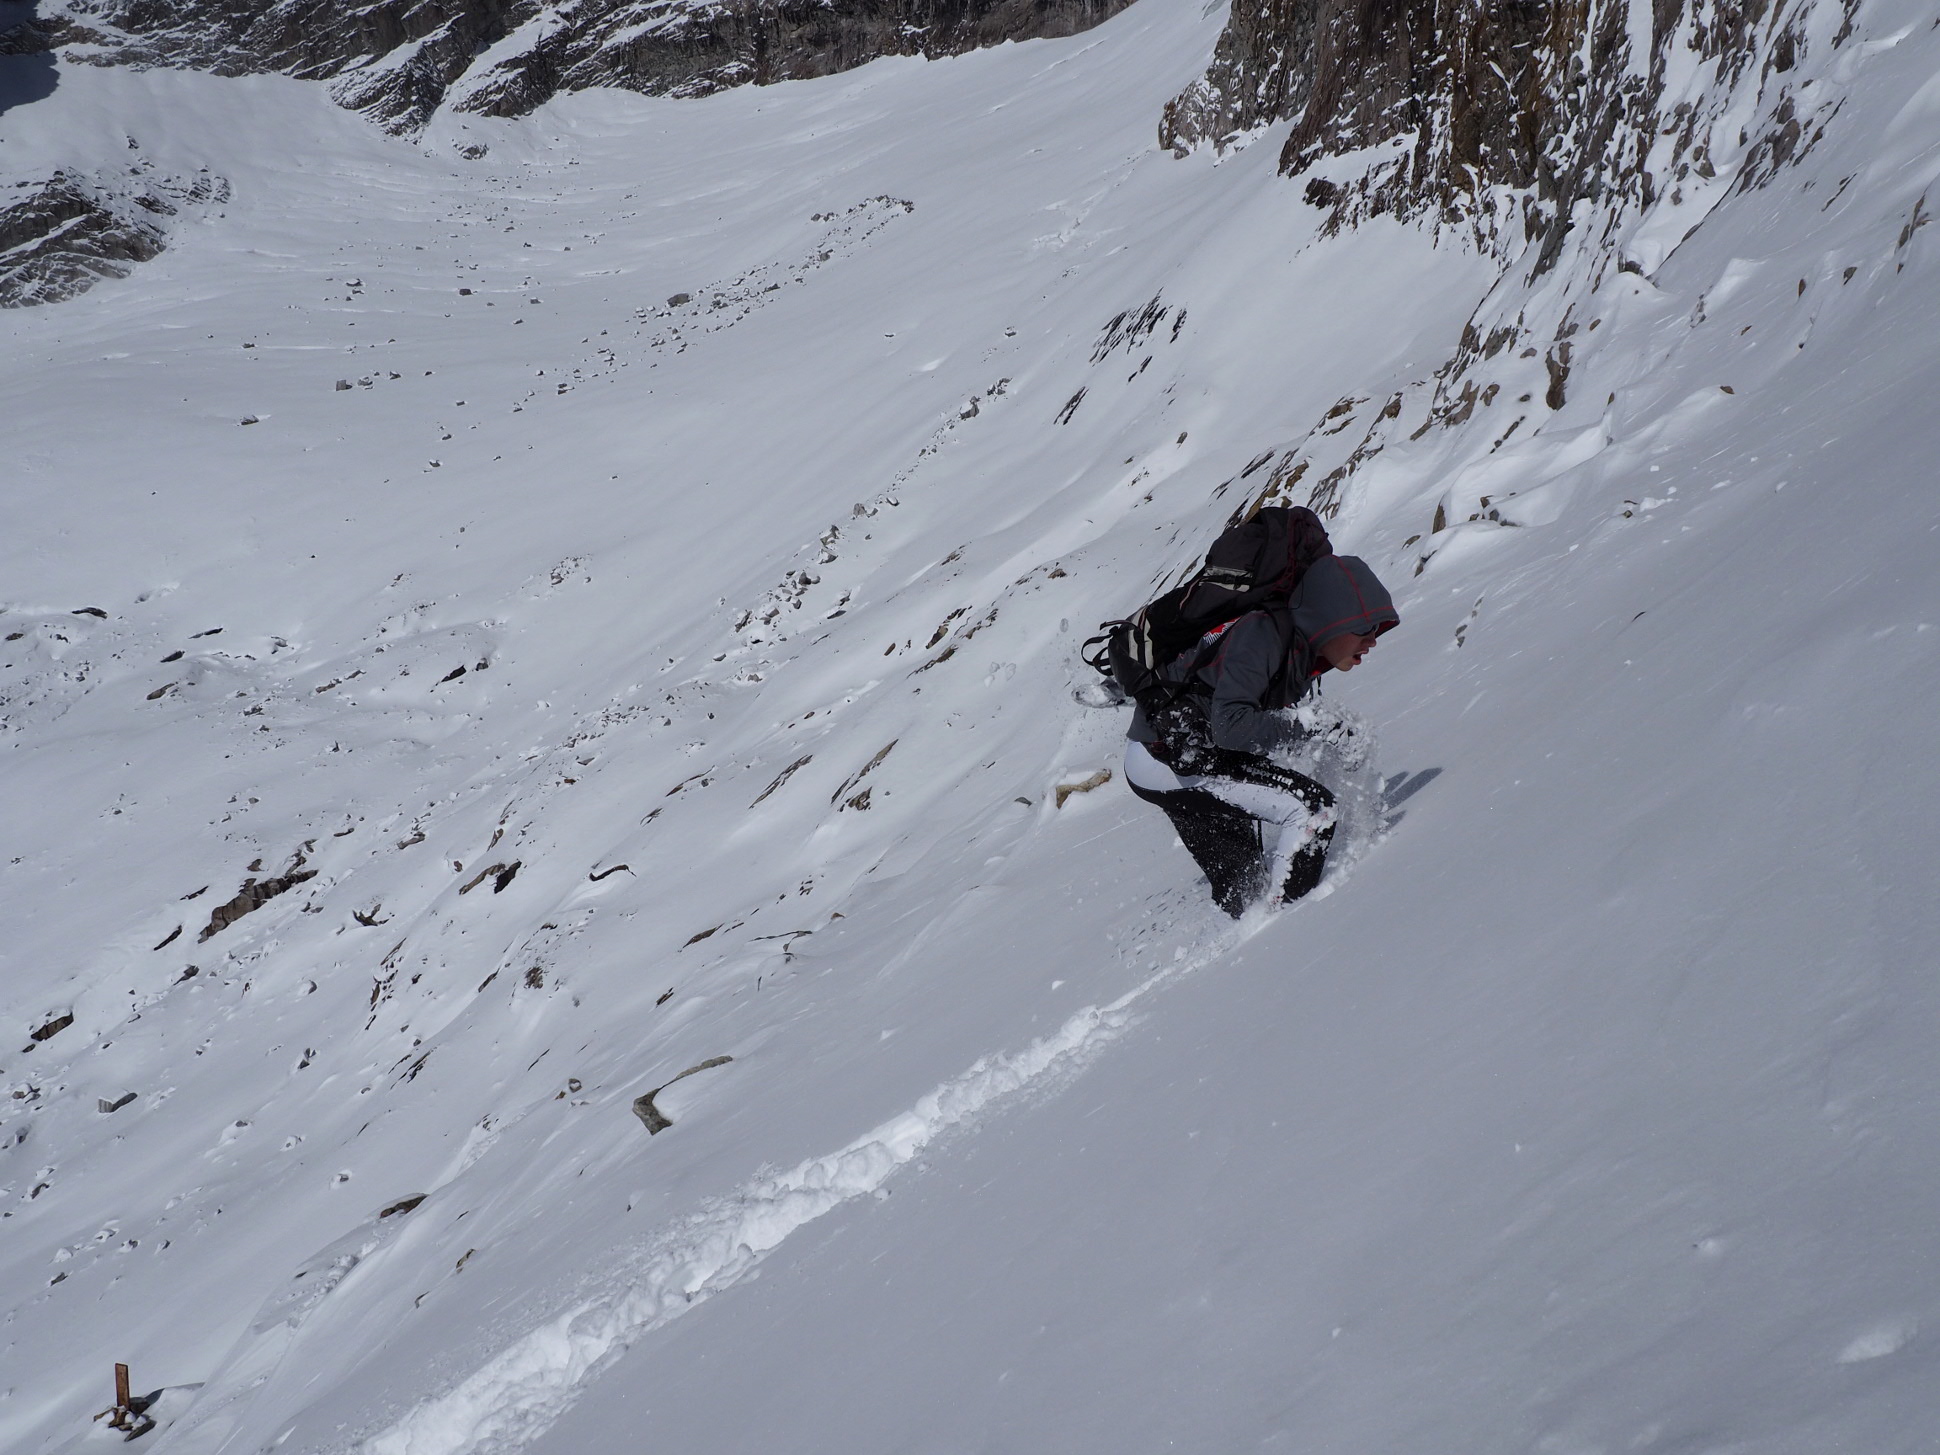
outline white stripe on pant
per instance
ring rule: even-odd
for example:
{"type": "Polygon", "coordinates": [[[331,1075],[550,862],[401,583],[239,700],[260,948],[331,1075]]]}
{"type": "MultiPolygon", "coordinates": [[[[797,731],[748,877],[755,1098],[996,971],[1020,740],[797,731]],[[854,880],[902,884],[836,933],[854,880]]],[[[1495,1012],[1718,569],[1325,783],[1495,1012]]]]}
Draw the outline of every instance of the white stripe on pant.
{"type": "Polygon", "coordinates": [[[1279,832],[1268,856],[1267,884],[1276,886],[1283,881],[1293,856],[1317,834],[1336,823],[1336,811],[1332,805],[1312,811],[1297,793],[1265,784],[1244,782],[1215,775],[1180,775],[1151,755],[1145,744],[1128,739],[1123,764],[1127,782],[1154,794],[1199,789],[1261,821],[1276,826],[1279,832]]]}

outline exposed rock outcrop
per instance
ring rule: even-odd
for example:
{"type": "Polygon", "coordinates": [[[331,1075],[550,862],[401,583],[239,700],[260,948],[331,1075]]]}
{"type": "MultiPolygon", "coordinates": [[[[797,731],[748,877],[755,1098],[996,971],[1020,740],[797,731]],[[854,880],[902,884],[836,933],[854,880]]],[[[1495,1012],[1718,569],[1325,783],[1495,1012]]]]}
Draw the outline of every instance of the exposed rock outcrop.
{"type": "Polygon", "coordinates": [[[45,17],[29,14],[26,18],[10,25],[0,25],[0,56],[31,56],[48,54],[65,45],[91,45],[103,43],[107,37],[67,17],[58,15],[45,17]]]}
{"type": "Polygon", "coordinates": [[[126,277],[135,264],[156,256],[167,244],[167,224],[184,206],[218,204],[229,197],[227,182],[206,173],[187,179],[149,177],[139,165],[125,177],[113,178],[61,171],[44,180],[24,182],[0,194],[0,307],[22,307],[61,301],[87,290],[102,279],[126,277]]]}
{"type": "Polygon", "coordinates": [[[198,936],[198,941],[205,941],[266,903],[305,882],[317,877],[317,870],[302,868],[303,856],[299,853],[290,872],[264,880],[248,879],[232,899],[216,907],[207,923],[198,936]]]}
{"type": "Polygon", "coordinates": [[[1130,0],[600,0],[65,0],[58,13],[34,22],[36,44],[78,46],[69,58],[96,62],[184,66],[229,75],[270,72],[331,81],[335,98],[400,134],[416,133],[441,105],[506,117],[524,114],[559,92],[606,85],[655,95],[696,96],[729,87],[830,74],[884,55],[946,56],[1009,40],[1072,34],[1108,18],[1130,0]]]}
{"type": "MultiPolygon", "coordinates": [[[[1611,371],[1595,332],[1622,300],[1654,295],[1651,282],[1720,205],[1761,187],[1814,184],[1786,179],[1818,143],[1848,93],[1835,52],[1863,44],[1860,0],[1237,0],[1208,71],[1164,108],[1159,139],[1176,152],[1247,145],[1278,125],[1279,168],[1323,214],[1323,235],[1386,213],[1473,247],[1497,264],[1497,275],[1432,375],[1346,392],[1304,432],[1266,449],[1214,494],[1235,490],[1236,519],[1265,502],[1302,503],[1331,518],[1376,461],[1388,480],[1424,480],[1419,531],[1401,541],[1419,575],[1450,541],[1541,522],[1555,469],[1541,464],[1554,444],[1534,439],[1554,423],[1597,449],[1631,373],[1611,371]]],[[[1904,221],[1901,246],[1923,222],[1924,198],[1904,221]]],[[[1690,322],[1705,321],[1701,294],[1690,322]]]]}
{"type": "MultiPolygon", "coordinates": [[[[1783,89],[1811,16],[1833,8],[1787,5],[1784,0],[1652,0],[1646,8],[1623,0],[1237,0],[1209,71],[1165,106],[1160,141],[1180,155],[1201,144],[1223,149],[1275,122],[1294,122],[1281,151],[1280,169],[1291,177],[1310,172],[1307,200],[1332,211],[1334,226],[1388,211],[1473,225],[1483,246],[1538,244],[1538,269],[1553,263],[1576,204],[1621,187],[1647,205],[1658,189],[1710,174],[1708,116],[1690,104],[1663,107],[1670,68],[1707,68],[1715,95],[1727,94],[1755,66],[1763,68],[1766,163],[1779,166],[1811,143],[1810,118],[1783,89]],[[1651,156],[1665,134],[1675,141],[1667,156],[1651,156]],[[1346,169],[1322,166],[1331,159],[1350,160],[1346,169]]],[[[1859,0],[1836,0],[1848,30],[1859,0]]]]}

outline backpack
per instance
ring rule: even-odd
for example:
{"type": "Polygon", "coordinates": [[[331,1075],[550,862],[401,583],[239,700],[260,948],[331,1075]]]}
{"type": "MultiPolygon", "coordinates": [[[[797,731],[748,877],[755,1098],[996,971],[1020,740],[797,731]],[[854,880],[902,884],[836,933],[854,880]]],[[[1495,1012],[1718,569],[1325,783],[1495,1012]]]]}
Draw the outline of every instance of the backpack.
{"type": "Polygon", "coordinates": [[[1198,644],[1207,633],[1253,611],[1265,609],[1284,616],[1288,598],[1313,563],[1333,552],[1321,518],[1302,506],[1265,506],[1225,530],[1208,550],[1203,565],[1193,576],[1124,619],[1101,623],[1101,633],[1082,644],[1083,660],[1152,715],[1160,714],[1191,688],[1192,670],[1182,682],[1169,682],[1160,675],[1163,668],[1198,644]]]}

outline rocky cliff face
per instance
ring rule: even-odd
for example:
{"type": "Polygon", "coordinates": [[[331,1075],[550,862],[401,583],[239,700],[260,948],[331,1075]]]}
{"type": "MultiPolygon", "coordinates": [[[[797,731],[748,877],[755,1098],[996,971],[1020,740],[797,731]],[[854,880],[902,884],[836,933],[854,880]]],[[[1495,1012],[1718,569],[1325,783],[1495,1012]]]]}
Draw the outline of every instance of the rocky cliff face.
{"type": "Polygon", "coordinates": [[[1072,34],[1095,25],[1129,4],[1131,0],[892,0],[881,4],[808,0],[699,6],[660,0],[646,4],[604,2],[577,6],[584,19],[546,31],[472,78],[461,107],[496,115],[520,115],[559,90],[611,84],[651,94],[697,95],[739,84],[761,84],[840,72],[884,55],[946,56],[1007,41],[1072,34]]]}
{"type": "Polygon", "coordinates": [[[656,95],[693,96],[729,87],[829,74],[884,55],[945,56],[1008,40],[1067,35],[1098,24],[1130,0],[732,0],[719,4],[684,0],[63,0],[0,39],[0,48],[61,49],[70,61],[188,66],[228,75],[273,72],[330,81],[336,98],[402,135],[419,131],[441,104],[494,115],[522,115],[561,91],[608,85],[656,95]]]}
{"type": "Polygon", "coordinates": [[[1779,166],[1811,142],[1805,106],[1784,91],[1811,18],[1837,8],[1847,33],[1859,0],[1816,6],[1775,0],[1285,0],[1237,0],[1209,72],[1164,108],[1160,142],[1181,154],[1203,144],[1223,149],[1276,122],[1294,121],[1279,160],[1283,173],[1308,176],[1307,198],[1331,211],[1336,225],[1388,211],[1472,226],[1485,247],[1537,246],[1539,269],[1553,265],[1576,205],[1618,188],[1648,206],[1658,190],[1713,173],[1708,109],[1683,98],[1667,105],[1673,81],[1703,69],[1711,96],[1729,95],[1754,70],[1763,93],[1766,161],[1779,166]],[[1676,143],[1658,168],[1645,165],[1663,135],[1676,143]]]}
{"type": "MultiPolygon", "coordinates": [[[[1461,534],[1524,525],[1543,482],[1512,467],[1517,448],[1559,419],[1595,439],[1617,394],[1585,393],[1584,376],[1595,373],[1599,325],[1624,299],[1655,298],[1653,277],[1726,197],[1781,184],[1816,147],[1845,96],[1835,55],[1852,40],[1862,0],[1237,0],[1208,72],[1165,106],[1158,136],[1175,153],[1246,146],[1285,126],[1278,165],[1337,232],[1382,215],[1404,219],[1496,260],[1500,273],[1433,374],[1395,389],[1346,394],[1304,432],[1254,460],[1254,493],[1240,501],[1236,516],[1267,500],[1304,504],[1332,517],[1369,474],[1450,480],[1406,545],[1418,548],[1416,571],[1461,534]],[[1492,469],[1451,468],[1449,450],[1470,423],[1488,420],[1492,469]]],[[[1900,232],[1901,246],[1925,223],[1924,197],[1900,232]]]]}
{"type": "Polygon", "coordinates": [[[156,256],[166,245],[168,222],[183,210],[221,204],[229,196],[227,182],[208,174],[187,178],[157,178],[139,161],[122,177],[107,177],[62,171],[42,182],[24,182],[0,196],[0,307],[22,307],[61,301],[83,292],[103,278],[126,277],[135,264],[156,256]]]}

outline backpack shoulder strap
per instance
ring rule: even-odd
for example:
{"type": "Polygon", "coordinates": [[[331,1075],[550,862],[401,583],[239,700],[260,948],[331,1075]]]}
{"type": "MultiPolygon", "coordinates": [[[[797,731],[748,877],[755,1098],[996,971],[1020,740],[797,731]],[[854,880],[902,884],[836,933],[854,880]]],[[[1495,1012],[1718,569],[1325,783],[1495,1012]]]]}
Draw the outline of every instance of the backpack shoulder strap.
{"type": "MultiPolygon", "coordinates": [[[[1230,619],[1211,629],[1201,641],[1189,664],[1181,684],[1181,691],[1205,691],[1204,684],[1196,684],[1196,674],[1210,663],[1223,645],[1225,632],[1251,612],[1230,619]]],[[[1276,599],[1253,609],[1269,618],[1282,644],[1282,662],[1271,682],[1276,684],[1284,678],[1289,650],[1295,634],[1290,606],[1282,599],[1276,599]]]]}
{"type": "Polygon", "coordinates": [[[1295,645],[1301,639],[1294,623],[1291,604],[1285,597],[1277,597],[1261,608],[1276,630],[1281,646],[1278,665],[1269,682],[1268,692],[1276,696],[1284,694],[1288,674],[1292,671],[1295,645]]]}

